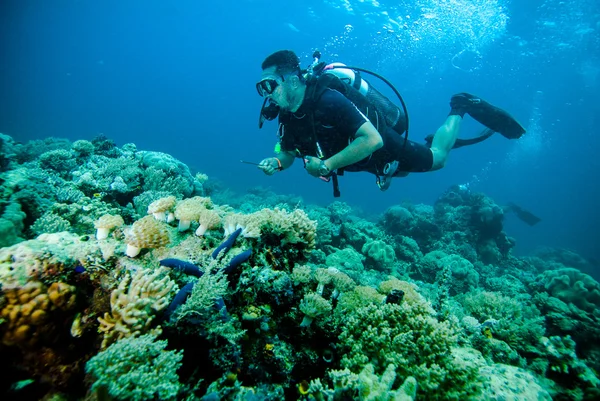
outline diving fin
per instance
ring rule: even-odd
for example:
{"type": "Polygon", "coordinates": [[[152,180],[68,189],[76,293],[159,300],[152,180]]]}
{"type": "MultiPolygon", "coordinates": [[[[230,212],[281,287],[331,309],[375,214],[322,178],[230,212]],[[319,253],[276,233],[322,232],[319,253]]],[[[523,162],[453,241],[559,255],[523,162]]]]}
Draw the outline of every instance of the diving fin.
{"type": "Polygon", "coordinates": [[[507,206],[503,209],[506,211],[510,211],[514,212],[517,217],[522,221],[531,226],[535,225],[541,221],[541,219],[530,212],[525,210],[519,206],[511,202],[509,202],[507,206]]]}
{"type": "MultiPolygon", "coordinates": [[[[473,138],[465,139],[456,139],[455,143],[451,149],[457,149],[462,147],[467,146],[473,145],[481,142],[487,139],[492,136],[496,132],[486,127],[479,135],[473,138]]],[[[428,147],[431,147],[433,140],[434,135],[431,134],[425,137],[425,141],[428,147]]]]}
{"type": "Polygon", "coordinates": [[[526,131],[509,113],[499,108],[494,106],[480,98],[467,93],[459,93],[451,97],[450,106],[456,114],[461,114],[468,113],[474,119],[488,128],[503,135],[509,139],[519,139],[526,131]]]}

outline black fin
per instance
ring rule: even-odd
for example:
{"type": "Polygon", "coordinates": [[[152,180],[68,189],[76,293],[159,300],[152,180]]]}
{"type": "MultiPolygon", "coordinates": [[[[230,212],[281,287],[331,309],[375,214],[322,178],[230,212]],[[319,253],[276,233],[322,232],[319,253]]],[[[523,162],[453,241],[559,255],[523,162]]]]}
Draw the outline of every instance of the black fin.
{"type": "Polygon", "coordinates": [[[503,135],[509,139],[519,139],[526,131],[509,113],[499,108],[494,106],[480,98],[467,93],[459,93],[452,97],[450,104],[453,109],[459,109],[463,110],[467,113],[474,119],[488,128],[503,135]]]}
{"type": "Polygon", "coordinates": [[[505,211],[510,211],[514,212],[517,217],[522,221],[531,226],[535,225],[541,221],[541,219],[530,212],[525,210],[519,206],[513,203],[508,203],[507,208],[506,206],[505,211]]]}

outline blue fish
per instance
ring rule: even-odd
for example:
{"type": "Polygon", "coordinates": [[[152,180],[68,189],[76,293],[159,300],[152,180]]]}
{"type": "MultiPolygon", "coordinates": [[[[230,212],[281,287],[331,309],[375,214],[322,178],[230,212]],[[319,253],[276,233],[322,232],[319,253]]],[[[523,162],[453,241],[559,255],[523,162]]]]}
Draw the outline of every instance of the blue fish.
{"type": "Polygon", "coordinates": [[[167,259],[163,259],[158,263],[162,266],[167,267],[179,270],[188,275],[200,278],[204,273],[199,267],[189,262],[188,262],[173,258],[169,258],[167,259]]]}

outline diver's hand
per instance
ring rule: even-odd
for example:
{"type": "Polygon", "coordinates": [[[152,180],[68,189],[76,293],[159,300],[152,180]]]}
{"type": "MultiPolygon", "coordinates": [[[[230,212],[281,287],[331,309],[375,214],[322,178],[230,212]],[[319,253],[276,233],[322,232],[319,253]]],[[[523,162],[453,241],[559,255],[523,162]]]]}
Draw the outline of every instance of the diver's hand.
{"type": "Polygon", "coordinates": [[[305,168],[310,175],[314,177],[319,177],[321,176],[320,169],[321,163],[321,159],[311,156],[306,156],[305,159],[305,168]]]}
{"type": "Polygon", "coordinates": [[[264,159],[258,164],[258,168],[262,170],[266,175],[272,175],[276,172],[281,170],[280,164],[277,158],[273,157],[268,158],[264,159]]]}

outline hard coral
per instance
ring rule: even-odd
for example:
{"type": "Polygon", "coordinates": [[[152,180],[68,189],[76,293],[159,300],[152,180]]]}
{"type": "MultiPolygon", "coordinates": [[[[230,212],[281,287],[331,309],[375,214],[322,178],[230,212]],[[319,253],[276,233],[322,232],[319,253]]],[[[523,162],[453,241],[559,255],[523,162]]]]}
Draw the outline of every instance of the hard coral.
{"type": "Polygon", "coordinates": [[[5,345],[17,345],[31,346],[37,343],[42,335],[52,329],[51,318],[53,311],[60,309],[65,311],[73,308],[75,304],[75,288],[62,282],[54,282],[49,288],[36,281],[32,281],[21,288],[8,289],[4,291],[7,302],[0,314],[7,322],[2,340],[5,345]],[[44,327],[47,323],[50,327],[44,327]]]}

